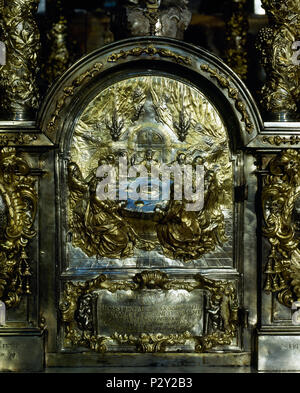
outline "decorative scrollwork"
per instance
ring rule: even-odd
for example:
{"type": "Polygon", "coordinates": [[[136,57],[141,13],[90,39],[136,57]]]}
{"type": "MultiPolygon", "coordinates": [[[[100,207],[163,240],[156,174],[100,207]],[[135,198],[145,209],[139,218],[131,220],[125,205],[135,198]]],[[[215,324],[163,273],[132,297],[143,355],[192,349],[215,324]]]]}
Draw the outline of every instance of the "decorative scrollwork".
{"type": "Polygon", "coordinates": [[[161,48],[157,48],[152,45],[145,47],[138,47],[130,49],[131,50],[123,51],[123,50],[118,53],[114,53],[108,57],[107,62],[117,62],[118,60],[127,58],[128,56],[132,56],[139,57],[145,54],[149,56],[153,56],[158,55],[161,57],[169,58],[177,63],[182,64],[191,65],[192,61],[190,58],[180,55],[170,50],[161,48]]]}
{"type": "Polygon", "coordinates": [[[55,127],[59,116],[62,110],[66,104],[68,98],[74,95],[77,89],[84,83],[89,79],[95,77],[99,73],[103,66],[101,63],[95,63],[93,67],[76,78],[71,85],[64,88],[62,96],[58,99],[56,103],[56,107],[54,112],[51,116],[51,119],[47,127],[47,133],[52,133],[55,131],[55,127]]]}
{"type": "Polygon", "coordinates": [[[83,346],[101,352],[107,350],[105,343],[109,341],[115,341],[119,343],[135,345],[137,352],[164,352],[168,346],[184,344],[188,341],[195,342],[195,352],[204,352],[217,346],[230,345],[236,334],[238,323],[238,304],[236,290],[231,281],[211,280],[198,274],[192,281],[170,279],[166,273],[158,271],[144,271],[135,275],[131,281],[113,281],[102,275],[85,283],[79,282],[66,282],[64,295],[60,304],[61,318],[65,325],[65,343],[74,347],[83,346]],[[95,334],[94,324],[92,320],[92,304],[91,300],[95,292],[102,290],[113,292],[120,290],[140,291],[145,290],[151,290],[158,289],[166,291],[173,289],[183,289],[190,292],[199,289],[206,291],[209,301],[208,314],[210,330],[202,337],[194,336],[189,332],[168,335],[146,332],[138,336],[114,333],[109,337],[95,334]]]}
{"type": "Polygon", "coordinates": [[[211,78],[215,79],[222,88],[227,89],[229,97],[235,101],[235,106],[242,116],[241,121],[245,123],[246,131],[250,134],[254,131],[254,126],[247,111],[246,107],[243,101],[240,99],[238,90],[231,85],[230,80],[226,77],[220,74],[217,70],[212,68],[206,64],[202,64],[201,69],[211,75],[211,78]]]}
{"type": "Polygon", "coordinates": [[[264,234],[269,240],[271,247],[267,263],[265,268],[266,280],[264,288],[268,292],[272,292],[277,293],[278,300],[283,304],[290,307],[294,299],[300,299],[300,293],[298,284],[300,275],[300,264],[299,241],[296,235],[297,229],[297,211],[295,211],[295,206],[300,194],[300,153],[296,150],[289,149],[282,152],[272,159],[269,165],[269,174],[265,179],[262,194],[262,200],[264,219],[265,223],[264,234]]]}
{"type": "Polygon", "coordinates": [[[6,217],[6,222],[4,222],[2,234],[0,230],[1,241],[0,246],[0,299],[5,302],[7,307],[16,307],[20,302],[23,294],[30,294],[30,279],[31,273],[26,248],[29,241],[35,237],[36,233],[33,227],[36,214],[37,204],[37,196],[34,186],[36,180],[28,173],[30,172],[28,164],[21,157],[17,156],[15,149],[7,147],[1,150],[0,155],[0,194],[3,199],[4,205],[4,217],[6,217]]]}

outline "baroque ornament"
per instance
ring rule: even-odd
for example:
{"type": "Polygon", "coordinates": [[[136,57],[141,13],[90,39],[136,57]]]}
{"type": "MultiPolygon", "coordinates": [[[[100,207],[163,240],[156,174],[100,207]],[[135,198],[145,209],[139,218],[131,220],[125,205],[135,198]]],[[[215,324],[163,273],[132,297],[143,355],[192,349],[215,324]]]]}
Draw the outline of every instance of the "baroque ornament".
{"type": "Polygon", "coordinates": [[[296,150],[289,149],[282,152],[272,159],[269,165],[269,175],[265,178],[262,195],[262,199],[263,211],[265,223],[264,234],[269,240],[271,247],[267,263],[265,268],[266,280],[264,288],[268,292],[272,292],[277,293],[277,297],[280,302],[290,308],[293,302],[300,299],[299,283],[300,281],[300,258],[298,233],[299,219],[297,215],[297,202],[300,196],[300,153],[296,150]]]}
{"type": "Polygon", "coordinates": [[[246,6],[247,0],[228,0],[229,14],[227,18],[226,25],[226,50],[225,54],[227,63],[244,81],[247,77],[248,68],[247,55],[247,38],[249,26],[247,13],[246,12],[246,6]]]}
{"type": "Polygon", "coordinates": [[[113,16],[112,23],[112,29],[117,40],[127,37],[138,36],[165,36],[179,39],[183,39],[184,33],[188,26],[191,20],[191,13],[188,8],[188,0],[127,0],[124,6],[119,8],[117,13],[113,16]]]}
{"type": "Polygon", "coordinates": [[[40,37],[38,28],[34,18],[39,2],[38,0],[11,0],[3,2],[0,6],[0,30],[1,40],[6,44],[6,64],[0,67],[0,80],[1,110],[6,119],[10,118],[14,120],[26,120],[34,118],[34,112],[38,108],[39,98],[39,93],[36,81],[37,74],[39,71],[38,55],[40,47],[40,37]]]}
{"type": "Polygon", "coordinates": [[[215,79],[222,88],[227,89],[229,97],[235,101],[235,106],[242,116],[241,121],[245,123],[246,131],[250,134],[254,131],[254,126],[248,113],[246,107],[244,103],[240,98],[238,90],[231,85],[230,80],[226,77],[220,74],[217,70],[212,68],[206,64],[202,64],[201,67],[202,70],[210,74],[211,78],[215,79]]]}
{"type": "Polygon", "coordinates": [[[111,281],[104,274],[92,280],[85,282],[67,282],[62,300],[60,304],[61,317],[65,327],[65,344],[74,348],[81,346],[100,352],[107,352],[107,342],[112,341],[122,344],[134,345],[137,351],[145,353],[163,352],[170,346],[184,344],[188,341],[195,342],[195,352],[204,352],[218,346],[230,345],[237,332],[238,320],[238,306],[236,290],[230,281],[210,280],[198,274],[193,281],[169,279],[168,275],[160,271],[155,271],[144,271],[135,275],[131,281],[111,281]],[[97,291],[104,290],[111,292],[122,290],[141,291],[146,289],[151,290],[159,289],[164,291],[181,289],[189,292],[200,289],[207,293],[209,304],[208,313],[210,320],[210,330],[202,337],[194,336],[189,332],[168,335],[146,332],[137,337],[133,335],[121,335],[116,332],[109,337],[95,334],[95,322],[93,318],[93,297],[97,299],[97,291]]]}
{"type": "Polygon", "coordinates": [[[261,105],[266,112],[273,115],[277,119],[297,119],[297,103],[299,100],[299,79],[300,75],[299,66],[293,60],[294,58],[293,43],[299,39],[300,11],[300,4],[299,0],[286,0],[282,1],[274,0],[263,0],[262,5],[268,15],[269,21],[269,26],[262,29],[259,34],[257,42],[257,48],[260,52],[262,64],[265,68],[267,80],[261,91],[261,105]]]}
{"type": "Polygon", "coordinates": [[[73,81],[71,85],[64,88],[63,93],[57,101],[54,113],[52,113],[50,122],[47,126],[47,133],[54,133],[59,115],[65,106],[69,97],[73,96],[78,88],[84,83],[91,78],[95,77],[99,73],[103,66],[101,63],[95,63],[93,67],[80,75],[73,81]]]}
{"type": "Polygon", "coordinates": [[[35,189],[35,185],[36,179],[30,175],[30,170],[28,165],[25,160],[18,156],[14,148],[5,147],[1,150],[0,155],[0,235],[1,239],[0,246],[0,299],[5,302],[7,307],[15,307],[20,303],[22,294],[30,294],[30,278],[31,274],[27,251],[27,245],[29,241],[35,237],[36,233],[33,227],[37,208],[37,195],[35,189]]]}

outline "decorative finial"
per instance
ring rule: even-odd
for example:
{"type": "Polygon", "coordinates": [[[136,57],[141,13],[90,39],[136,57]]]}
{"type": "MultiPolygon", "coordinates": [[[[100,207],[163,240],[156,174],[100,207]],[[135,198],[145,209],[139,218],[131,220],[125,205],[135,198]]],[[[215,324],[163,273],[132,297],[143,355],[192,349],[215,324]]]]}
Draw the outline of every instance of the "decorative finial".
{"type": "Polygon", "coordinates": [[[191,20],[191,13],[188,8],[188,0],[127,0],[124,5],[119,7],[116,13],[112,18],[112,30],[117,40],[134,36],[163,36],[180,39],[183,39],[185,30],[186,30],[191,20]]]}

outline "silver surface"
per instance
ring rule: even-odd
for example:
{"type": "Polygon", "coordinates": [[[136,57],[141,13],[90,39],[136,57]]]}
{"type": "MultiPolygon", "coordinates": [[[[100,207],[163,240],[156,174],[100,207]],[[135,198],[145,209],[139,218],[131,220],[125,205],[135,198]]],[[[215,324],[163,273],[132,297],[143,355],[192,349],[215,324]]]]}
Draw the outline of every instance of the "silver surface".
{"type": "Polygon", "coordinates": [[[173,334],[179,334],[188,331],[194,335],[203,335],[203,291],[197,290],[190,293],[185,290],[175,290],[165,291],[159,290],[127,291],[118,291],[115,293],[111,293],[105,290],[98,293],[98,303],[97,307],[98,325],[98,334],[103,335],[110,336],[116,332],[120,334],[132,334],[138,336],[146,332],[153,333],[160,333],[168,335],[173,334]]]}
{"type": "Polygon", "coordinates": [[[286,335],[282,332],[281,334],[260,335],[258,338],[258,371],[300,371],[300,335],[286,335]]]}

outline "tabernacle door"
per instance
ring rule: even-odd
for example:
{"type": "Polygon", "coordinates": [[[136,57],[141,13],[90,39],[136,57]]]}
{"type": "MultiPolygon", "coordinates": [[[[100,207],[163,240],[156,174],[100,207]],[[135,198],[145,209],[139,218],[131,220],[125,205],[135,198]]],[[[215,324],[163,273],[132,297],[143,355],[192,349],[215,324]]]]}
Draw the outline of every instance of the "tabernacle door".
{"type": "MultiPolygon", "coordinates": [[[[41,301],[49,320],[48,365],[57,365],[62,358],[74,363],[98,364],[104,352],[118,364],[123,363],[116,353],[137,354],[135,364],[142,362],[141,353],[163,353],[188,360],[192,353],[199,365],[199,359],[225,364],[246,365],[250,362],[252,324],[247,327],[247,309],[254,325],[256,318],[256,287],[255,214],[254,207],[255,179],[243,180],[253,169],[253,159],[244,153],[243,148],[257,134],[258,116],[249,94],[235,74],[218,59],[203,50],[170,39],[142,38],[118,42],[93,53],[74,65],[57,83],[48,96],[40,116],[41,126],[58,147],[54,153],[56,177],[56,247],[57,263],[55,276],[58,292],[56,299],[48,285],[41,301]]],[[[52,191],[46,179],[42,192],[45,196],[52,191]]]]}

